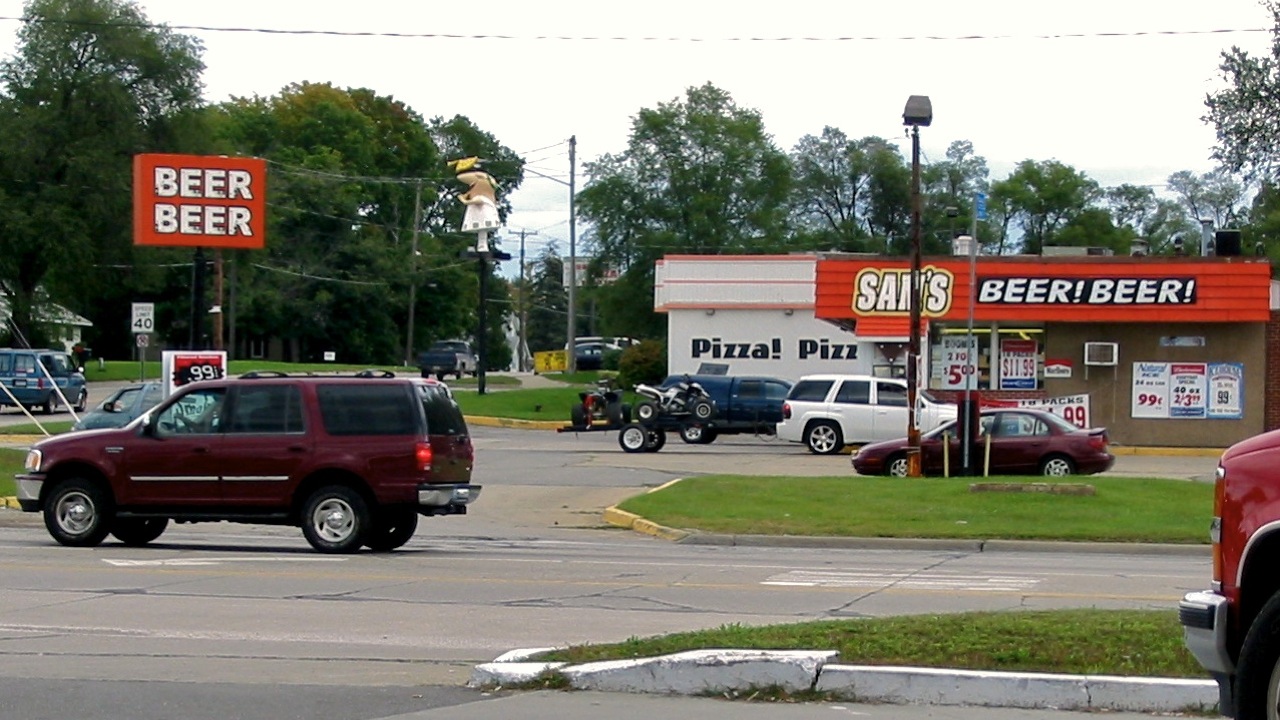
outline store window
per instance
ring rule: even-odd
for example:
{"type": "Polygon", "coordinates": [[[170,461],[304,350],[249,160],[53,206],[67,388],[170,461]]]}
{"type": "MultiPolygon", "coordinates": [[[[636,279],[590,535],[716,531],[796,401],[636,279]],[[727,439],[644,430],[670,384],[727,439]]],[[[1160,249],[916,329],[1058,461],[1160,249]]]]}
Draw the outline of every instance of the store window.
{"type": "Polygon", "coordinates": [[[1020,324],[1016,326],[994,325],[974,328],[972,337],[964,325],[931,327],[929,388],[943,390],[1035,390],[1043,388],[1044,328],[1020,324]],[[976,364],[969,360],[971,354],[976,356],[976,364]]]}

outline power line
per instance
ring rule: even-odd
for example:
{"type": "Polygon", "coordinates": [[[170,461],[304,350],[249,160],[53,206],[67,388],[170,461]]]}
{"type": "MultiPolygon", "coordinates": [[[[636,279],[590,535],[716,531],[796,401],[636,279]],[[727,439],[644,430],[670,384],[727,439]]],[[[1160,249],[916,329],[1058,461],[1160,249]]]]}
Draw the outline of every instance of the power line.
{"type": "Polygon", "coordinates": [[[992,40],[1122,38],[1150,36],[1186,36],[1249,33],[1271,33],[1273,28],[1234,28],[1187,30],[1167,30],[1026,34],[913,35],[815,36],[735,36],[725,37],[549,35],[472,34],[300,29],[117,22],[94,22],[26,16],[0,16],[0,21],[12,21],[41,24],[59,24],[80,27],[106,27],[262,34],[277,35],[465,40],[629,42],[684,42],[693,43],[716,42],[751,43],[830,42],[961,41],[992,40]]]}

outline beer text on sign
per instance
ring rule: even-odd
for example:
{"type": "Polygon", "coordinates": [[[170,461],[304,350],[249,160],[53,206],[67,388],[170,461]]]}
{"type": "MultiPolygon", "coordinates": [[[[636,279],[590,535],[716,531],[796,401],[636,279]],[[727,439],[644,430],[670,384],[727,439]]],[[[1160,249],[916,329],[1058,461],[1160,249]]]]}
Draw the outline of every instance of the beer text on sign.
{"type": "Polygon", "coordinates": [[[142,154],[134,157],[134,226],[135,244],[233,248],[262,248],[264,244],[266,161],[254,158],[151,154],[142,154]]]}

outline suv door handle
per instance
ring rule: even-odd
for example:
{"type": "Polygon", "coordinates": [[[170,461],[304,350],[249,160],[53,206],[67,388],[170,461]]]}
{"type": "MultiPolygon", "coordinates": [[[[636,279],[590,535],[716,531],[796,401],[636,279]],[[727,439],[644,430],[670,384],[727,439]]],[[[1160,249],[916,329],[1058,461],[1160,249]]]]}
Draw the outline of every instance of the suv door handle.
{"type": "Polygon", "coordinates": [[[299,453],[303,453],[307,452],[307,447],[303,445],[291,445],[287,447],[288,452],[299,453]]]}

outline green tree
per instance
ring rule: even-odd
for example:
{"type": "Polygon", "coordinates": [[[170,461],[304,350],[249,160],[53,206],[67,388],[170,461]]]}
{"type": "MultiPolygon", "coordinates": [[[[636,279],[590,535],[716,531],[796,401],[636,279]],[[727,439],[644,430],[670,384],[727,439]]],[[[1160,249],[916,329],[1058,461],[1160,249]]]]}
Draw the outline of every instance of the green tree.
{"type": "Polygon", "coordinates": [[[757,111],[738,107],[728,93],[709,84],[688,89],[684,97],[637,113],[626,151],[617,155],[606,155],[585,166],[590,179],[578,196],[578,213],[595,227],[594,255],[620,270],[623,277],[600,291],[600,304],[630,311],[618,324],[623,334],[646,338],[661,335],[666,321],[652,311],[654,261],[668,253],[695,253],[706,254],[775,252],[785,247],[785,230],[791,174],[789,160],[773,144],[757,111]]]}
{"type": "Polygon", "coordinates": [[[567,295],[563,282],[564,265],[556,242],[552,241],[545,246],[535,261],[530,284],[527,312],[528,316],[527,339],[530,352],[537,352],[564,349],[567,341],[567,295]]]}
{"type": "MultiPolygon", "coordinates": [[[[197,151],[202,64],[199,41],[151,24],[135,3],[122,0],[33,0],[24,7],[26,20],[18,30],[16,55],[0,63],[0,133],[6,139],[0,146],[0,235],[6,251],[0,254],[0,290],[9,304],[15,328],[33,345],[48,341],[32,319],[40,289],[51,299],[101,320],[98,310],[139,284],[135,273],[103,271],[103,267],[132,264],[149,253],[131,247],[131,160],[135,153],[197,151]]],[[[127,314],[127,304],[117,301],[114,312],[127,314]]]]}
{"type": "MultiPolygon", "coordinates": [[[[1056,233],[1084,212],[1101,194],[1098,184],[1080,172],[1055,160],[1037,162],[1026,160],[1019,164],[1007,178],[992,185],[991,195],[996,205],[1007,208],[1007,219],[1021,231],[1022,251],[1031,254],[1040,254],[1044,246],[1057,244],[1056,233]]],[[[1070,238],[1076,242],[1087,241],[1087,235],[1073,233],[1070,238]]]]}
{"type": "Polygon", "coordinates": [[[1170,190],[1187,211],[1192,219],[1211,219],[1217,228],[1229,227],[1235,224],[1238,217],[1244,215],[1245,192],[1244,187],[1222,170],[1197,175],[1189,171],[1179,171],[1169,176],[1167,183],[1170,190]]]}
{"type": "Polygon", "coordinates": [[[1227,87],[1207,95],[1205,103],[1207,111],[1202,119],[1215,127],[1217,139],[1212,155],[1228,172],[1243,173],[1246,179],[1275,183],[1280,157],[1280,106],[1275,99],[1280,98],[1280,1],[1264,0],[1260,4],[1272,15],[1272,48],[1270,54],[1255,57],[1235,46],[1221,54],[1220,73],[1227,87]]]}
{"type": "Polygon", "coordinates": [[[868,234],[860,220],[859,210],[867,184],[867,169],[862,154],[839,129],[828,126],[823,129],[820,136],[806,135],[798,141],[791,154],[791,161],[795,177],[793,188],[792,206],[793,232],[797,234],[796,245],[806,249],[827,249],[856,252],[869,250],[868,234]]]}

